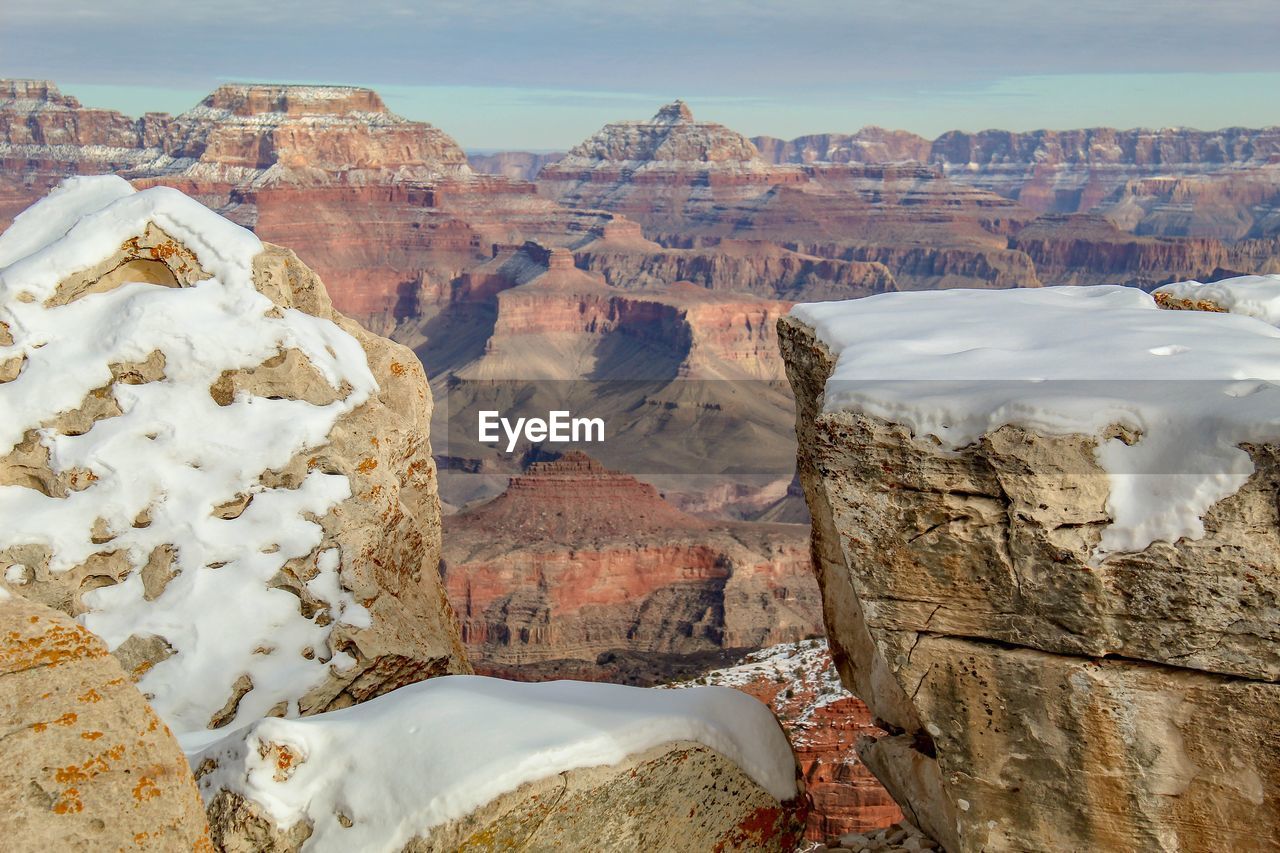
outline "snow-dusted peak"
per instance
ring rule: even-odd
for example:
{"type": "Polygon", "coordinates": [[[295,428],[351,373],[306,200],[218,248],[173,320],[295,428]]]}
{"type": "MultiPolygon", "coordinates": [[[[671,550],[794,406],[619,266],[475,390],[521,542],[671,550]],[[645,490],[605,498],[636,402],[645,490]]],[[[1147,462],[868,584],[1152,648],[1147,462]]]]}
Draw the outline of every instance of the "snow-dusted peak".
{"type": "Polygon", "coordinates": [[[658,109],[653,119],[653,124],[673,124],[694,121],[692,112],[685,102],[678,99],[658,109]]]}
{"type": "Polygon", "coordinates": [[[549,168],[548,175],[563,169],[600,168],[647,168],[764,170],[767,165],[752,142],[741,134],[720,124],[694,120],[693,114],[684,102],[676,101],[662,107],[652,119],[637,121],[621,121],[608,124],[590,138],[574,148],[560,161],[549,168]]]}

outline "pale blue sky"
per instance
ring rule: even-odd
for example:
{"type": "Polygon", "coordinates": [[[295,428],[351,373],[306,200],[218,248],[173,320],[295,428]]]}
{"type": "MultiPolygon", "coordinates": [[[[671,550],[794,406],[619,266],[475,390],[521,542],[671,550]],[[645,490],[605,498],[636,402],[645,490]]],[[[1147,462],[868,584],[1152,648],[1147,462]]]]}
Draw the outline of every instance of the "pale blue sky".
{"type": "Polygon", "coordinates": [[[50,77],[86,103],[129,112],[184,110],[219,83],[232,80],[360,84],[377,88],[397,113],[433,122],[470,148],[560,148],[572,145],[611,119],[646,117],[667,100],[682,96],[699,116],[723,122],[746,133],[788,137],[811,132],[847,132],[872,123],[932,135],[950,129],[1184,125],[1203,128],[1280,123],[1280,4],[1275,0],[1135,0],[1002,0],[819,0],[801,5],[773,0],[648,0],[644,4],[585,0],[508,0],[501,2],[374,0],[352,3],[335,0],[222,0],[216,4],[173,0],[0,0],[0,76],[50,77]]]}

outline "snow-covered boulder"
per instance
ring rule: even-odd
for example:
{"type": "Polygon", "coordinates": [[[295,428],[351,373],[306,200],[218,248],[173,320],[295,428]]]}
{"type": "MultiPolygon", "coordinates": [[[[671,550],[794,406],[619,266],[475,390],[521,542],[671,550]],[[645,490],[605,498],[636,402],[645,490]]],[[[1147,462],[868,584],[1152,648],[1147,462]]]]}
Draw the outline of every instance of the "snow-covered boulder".
{"type": "Polygon", "coordinates": [[[343,707],[432,675],[467,670],[449,605],[437,579],[441,525],[428,432],[431,401],[422,368],[410,350],[370,334],[334,311],[321,283],[290,251],[269,245],[172,188],[137,191],[118,177],[69,179],[0,234],[0,544],[0,582],[16,593],[63,610],[104,639],[166,722],[179,734],[343,707]]]}
{"type": "Polygon", "coordinates": [[[1258,318],[1272,325],[1280,325],[1280,275],[1252,275],[1235,277],[1207,284],[1192,280],[1167,284],[1153,291],[1154,298],[1161,307],[1177,310],[1193,310],[1235,313],[1258,318]]]}
{"type": "Polygon", "coordinates": [[[800,473],[813,519],[828,636],[844,682],[893,733],[859,751],[913,821],[952,850],[1267,848],[1280,838],[1280,625],[1275,606],[1280,597],[1280,330],[1256,318],[1226,313],[1161,311],[1155,299],[1135,289],[1097,287],[892,294],[847,302],[797,306],[779,327],[796,401],[800,473]]]}
{"type": "Polygon", "coordinates": [[[349,851],[559,850],[790,851],[800,836],[804,818],[795,764],[786,738],[771,712],[755,699],[725,687],[669,691],[580,682],[517,683],[473,676],[451,676],[412,685],[358,706],[295,720],[269,719],[229,735],[192,756],[217,846],[226,851],[349,851]]]}
{"type": "Polygon", "coordinates": [[[5,850],[211,850],[203,808],[184,756],[172,733],[148,706],[101,641],[64,614],[0,590],[0,727],[3,759],[0,766],[0,837],[5,850]]]}

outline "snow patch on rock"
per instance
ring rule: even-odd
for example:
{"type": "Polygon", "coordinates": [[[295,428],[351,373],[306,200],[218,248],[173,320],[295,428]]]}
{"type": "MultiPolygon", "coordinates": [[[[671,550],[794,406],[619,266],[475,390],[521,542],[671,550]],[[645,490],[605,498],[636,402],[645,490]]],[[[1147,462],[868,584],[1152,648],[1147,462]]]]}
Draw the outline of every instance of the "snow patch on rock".
{"type": "Polygon", "coordinates": [[[1203,284],[1194,280],[1167,284],[1155,290],[1156,297],[1203,307],[1257,318],[1272,325],[1280,326],[1280,275],[1255,275],[1236,277],[1208,284],[1203,284]]]}
{"type": "Polygon", "coordinates": [[[572,681],[521,683],[476,676],[444,676],[415,684],[349,708],[295,720],[269,718],[188,754],[194,768],[217,766],[198,780],[207,799],[221,790],[232,791],[255,803],[283,830],[305,820],[314,828],[304,851],[397,850],[431,828],[461,817],[523,784],[570,770],[613,764],[665,743],[684,740],[700,743],[726,756],[780,802],[796,796],[794,760],[785,736],[768,708],[749,696],[724,687],[669,691],[572,681]]]}
{"type": "Polygon", "coordinates": [[[0,548],[33,544],[49,549],[49,571],[66,571],[97,554],[124,553],[133,569],[120,583],[88,591],[81,622],[114,649],[133,635],[162,637],[174,653],[142,675],[139,686],[175,731],[203,730],[228,701],[226,673],[243,672],[253,683],[231,722],[241,724],[262,717],[290,696],[286,713],[297,714],[296,698],[325,677],[328,667],[350,665],[349,656],[329,650],[326,639],[340,620],[358,624],[369,617],[339,584],[340,553],[335,548],[319,553],[308,588],[329,605],[332,621],[323,625],[300,614],[297,597],[270,584],[287,561],[308,556],[322,543],[323,530],[315,520],[352,493],[347,477],[312,471],[297,488],[267,487],[260,479],[303,451],[323,445],[338,418],[362,404],[378,389],[360,344],[334,323],[293,309],[281,309],[254,287],[253,262],[263,247],[257,237],[171,188],[137,191],[118,177],[73,178],[16,219],[0,239],[0,320],[13,342],[0,348],[0,364],[18,357],[25,361],[17,378],[0,384],[0,458],[34,434],[54,473],[87,471],[88,486],[60,497],[21,485],[0,485],[0,516],[21,521],[0,526],[0,548]],[[131,282],[63,304],[46,305],[62,281],[109,258],[152,223],[192,251],[208,277],[187,288],[131,282]],[[327,405],[241,394],[222,406],[210,391],[225,371],[251,370],[287,350],[298,350],[333,387],[338,399],[327,405]],[[100,419],[81,435],[63,434],[50,424],[102,388],[108,388],[121,414],[100,419]],[[163,378],[141,384],[113,383],[112,365],[146,361],[157,352],[163,357],[163,378]],[[148,600],[141,571],[154,553],[172,548],[171,578],[155,600],[148,600]],[[249,503],[236,518],[219,517],[214,508],[237,500],[249,503]]]}
{"type": "Polygon", "coordinates": [[[1005,425],[1017,425],[1045,434],[1097,436],[1096,458],[1110,478],[1109,525],[1094,556],[1143,550],[1153,542],[1204,536],[1202,517],[1212,504],[1236,492],[1255,469],[1241,443],[1280,441],[1280,332],[1259,319],[1231,314],[1160,310],[1152,296],[1130,287],[1104,286],[995,291],[962,290],[884,294],[851,301],[797,305],[790,314],[813,327],[838,360],[826,387],[825,411],[855,411],[908,426],[917,436],[935,436],[945,449],[956,450],[1005,425]],[[1115,424],[1129,431],[1129,436],[1110,436],[1115,424]]]}

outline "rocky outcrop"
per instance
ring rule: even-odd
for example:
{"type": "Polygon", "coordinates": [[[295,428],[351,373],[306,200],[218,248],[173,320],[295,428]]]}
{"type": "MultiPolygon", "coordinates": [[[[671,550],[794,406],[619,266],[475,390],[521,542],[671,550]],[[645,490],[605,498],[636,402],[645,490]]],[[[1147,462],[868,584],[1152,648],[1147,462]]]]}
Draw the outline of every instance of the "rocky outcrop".
{"type": "Polygon", "coordinates": [[[166,725],[154,713],[100,640],[59,612],[0,590],[0,730],[4,731],[4,762],[0,770],[0,833],[11,850],[92,850],[111,849],[212,851],[200,798],[181,749],[166,725]]]}
{"type": "Polygon", "coordinates": [[[703,674],[689,683],[732,687],[753,696],[771,707],[788,733],[812,804],[804,836],[813,842],[851,834],[869,834],[903,820],[900,808],[856,755],[855,746],[860,738],[886,734],[873,721],[866,705],[842,688],[825,641],[816,639],[770,647],[750,654],[739,665],[703,674]]]}
{"type": "Polygon", "coordinates": [[[1280,162],[1255,168],[1234,168],[1200,174],[1155,177],[1131,180],[1103,208],[1108,218],[1127,230],[1142,235],[1212,238],[1227,241],[1273,238],[1280,234],[1280,162]]]}
{"type": "Polygon", "coordinates": [[[45,80],[0,80],[0,231],[19,213],[65,177],[78,174],[97,174],[132,169],[158,155],[157,129],[164,122],[152,114],[138,121],[114,111],[83,107],[76,99],[62,94],[54,84],[45,80]]]}
{"type": "MultiPolygon", "coordinates": [[[[807,324],[790,317],[779,328],[796,397],[800,471],[811,510],[828,633],[841,677],[894,735],[863,744],[859,753],[915,823],[951,850],[1145,849],[1220,847],[1268,850],[1280,837],[1276,801],[1280,754],[1273,723],[1280,695],[1269,603],[1280,589],[1272,555],[1280,536],[1275,517],[1276,462],[1271,444],[1246,445],[1253,471],[1236,492],[1212,504],[1203,515],[1203,532],[1102,553],[1096,550],[1117,515],[1115,494],[1093,451],[1102,439],[1080,434],[1051,434],[1016,425],[991,426],[976,442],[951,450],[905,426],[860,410],[830,404],[835,355],[807,324]]],[[[1266,330],[1227,321],[1223,328],[1225,353],[1266,330]]],[[[1187,324],[1165,324],[1161,334],[1173,337],[1187,324]]]]}
{"type": "Polygon", "coordinates": [[[690,109],[680,100],[663,106],[649,121],[621,121],[608,124],[592,137],[571,149],[562,159],[542,169],[541,177],[549,181],[587,181],[616,180],[626,170],[637,171],[639,180],[681,183],[697,179],[719,183],[746,179],[756,181],[772,173],[787,174],[795,170],[772,170],[766,165],[753,144],[745,137],[720,124],[695,120],[690,109]]]}
{"type": "Polygon", "coordinates": [[[365,185],[409,181],[429,182],[446,176],[469,175],[465,154],[448,135],[428,124],[410,121],[390,112],[375,91],[360,88],[230,84],[222,86],[195,107],[167,122],[162,143],[165,158],[146,167],[146,173],[241,189],[278,184],[321,186],[333,184],[365,185]]]}
{"type": "Polygon", "coordinates": [[[633,849],[791,851],[800,837],[807,805],[783,731],[765,707],[735,691],[711,688],[674,692],[580,683],[518,684],[474,677],[435,679],[353,708],[295,721],[268,720],[233,734],[196,756],[200,785],[208,800],[211,829],[218,848],[227,851],[346,849],[425,851],[486,850],[633,849]]]}
{"type": "Polygon", "coordinates": [[[810,636],[818,627],[816,588],[810,574],[806,530],[798,525],[713,523],[681,512],[663,501],[652,486],[607,470],[582,453],[571,453],[556,461],[535,463],[526,474],[512,478],[506,491],[491,502],[449,517],[442,576],[461,621],[463,639],[476,666],[483,671],[532,676],[572,661],[582,662],[571,670],[579,675],[608,672],[609,655],[636,653],[674,668],[679,658],[749,648],[810,636]]]}
{"type": "Polygon", "coordinates": [[[173,190],[159,188],[137,193],[116,177],[70,183],[21,218],[0,240],[0,328],[8,330],[0,358],[10,368],[1,376],[0,504],[12,522],[0,534],[0,566],[10,589],[79,618],[105,641],[166,721],[181,732],[238,724],[269,714],[305,714],[348,705],[430,676],[468,669],[437,574],[441,524],[428,433],[432,399],[420,366],[410,351],[370,334],[333,310],[320,280],[289,251],[266,244],[173,190]]]}
{"type": "MultiPolygon", "coordinates": [[[[455,820],[409,841],[402,849],[416,853],[503,849],[631,851],[637,849],[702,851],[711,849],[790,852],[800,837],[797,805],[785,808],[721,755],[697,743],[679,742],[646,751],[609,766],[568,771],[524,785],[455,820]]],[[[262,850],[299,852],[309,836],[304,827],[285,832],[277,829],[262,808],[226,791],[217,794],[209,809],[217,848],[228,853],[255,853],[262,850]]]]}

